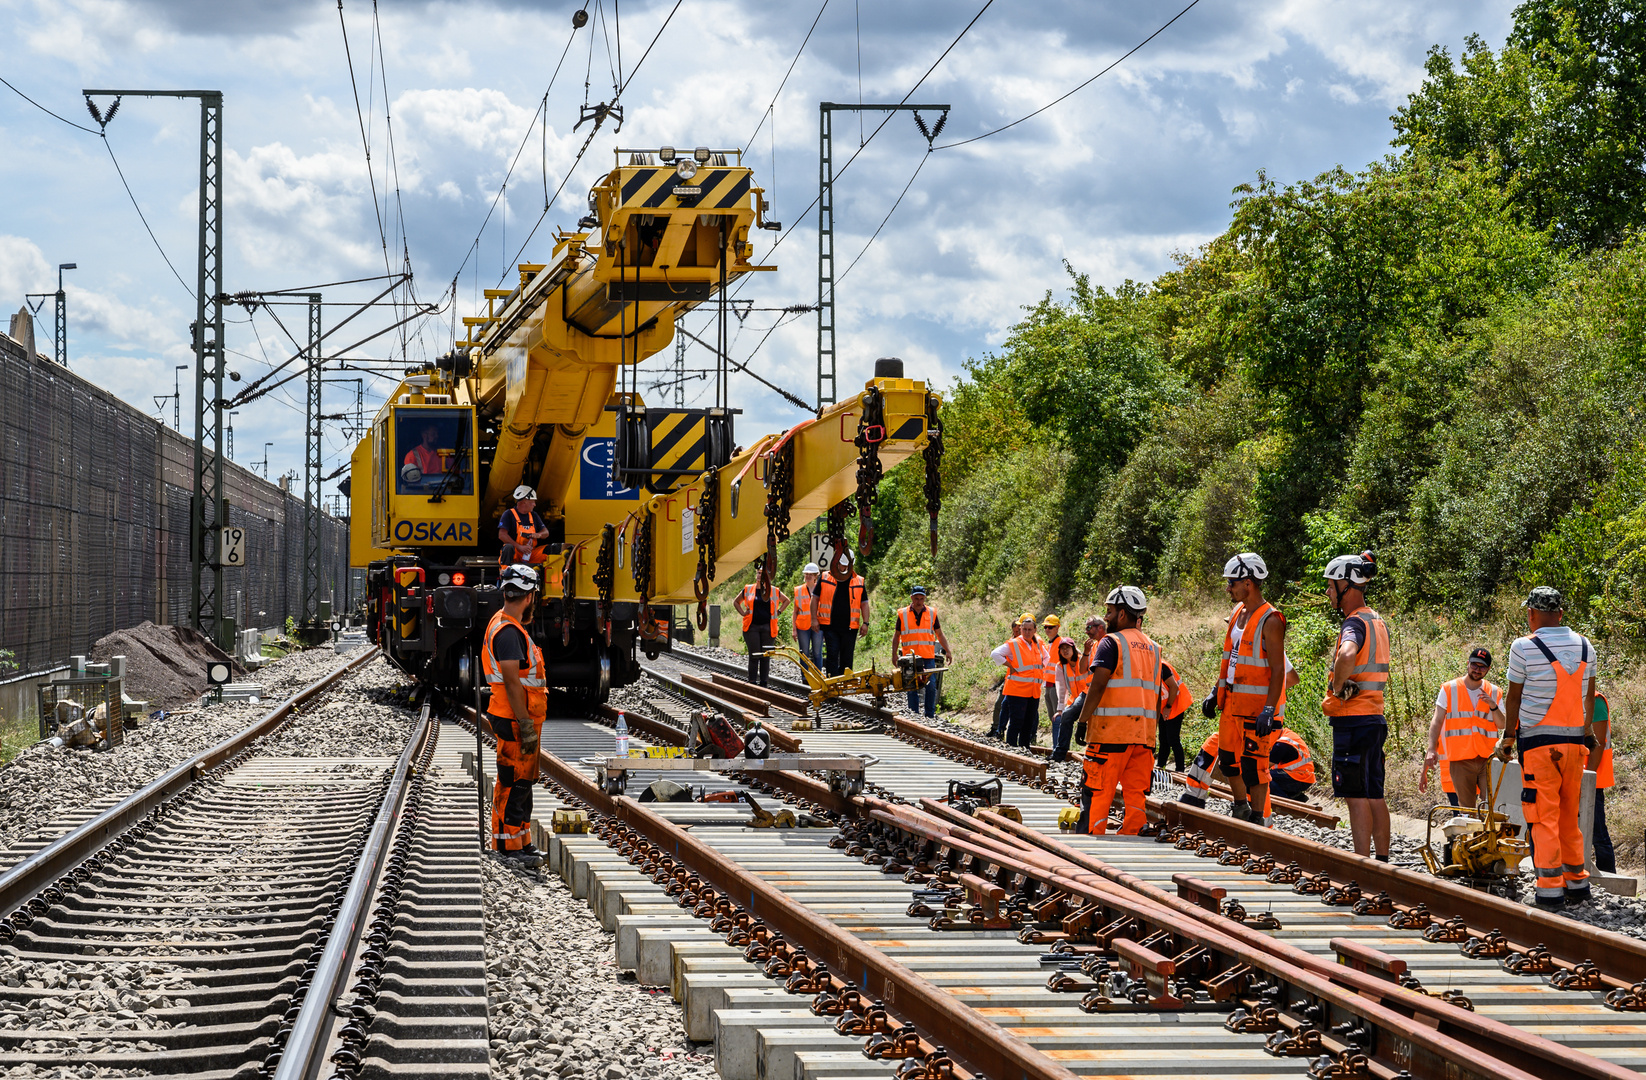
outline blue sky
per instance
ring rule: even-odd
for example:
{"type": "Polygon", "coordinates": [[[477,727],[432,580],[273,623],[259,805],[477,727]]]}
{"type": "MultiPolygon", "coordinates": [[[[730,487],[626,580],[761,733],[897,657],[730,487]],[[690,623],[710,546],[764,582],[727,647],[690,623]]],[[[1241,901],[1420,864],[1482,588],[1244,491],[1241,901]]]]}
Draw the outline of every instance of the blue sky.
{"type": "MultiPolygon", "coordinates": [[[[68,119],[89,126],[82,86],[219,88],[225,93],[227,290],[283,289],[381,274],[401,263],[401,222],[420,299],[438,303],[457,275],[456,315],[472,314],[477,290],[497,284],[554,190],[566,176],[589,129],[572,130],[582,102],[610,99],[618,40],[627,76],[675,1],[590,2],[591,24],[573,34],[570,2],[391,3],[343,3],[356,81],[351,85],[336,3],[229,0],[0,0],[9,82],[68,119]],[[523,139],[527,146],[486,229],[480,228],[523,139]],[[568,58],[548,94],[546,133],[534,116],[569,38],[568,58]],[[372,149],[369,180],[361,126],[372,149]]],[[[1231,189],[1262,168],[1281,180],[1310,176],[1339,163],[1357,168],[1387,152],[1390,113],[1419,82],[1427,49],[1439,43],[1456,54],[1468,32],[1501,43],[1513,6],[1507,2],[1203,0],[1146,48],[1064,103],[997,137],[933,153],[877,241],[863,248],[926,152],[912,119],[897,116],[866,146],[836,187],[838,267],[863,257],[837,289],[842,389],[868,376],[875,356],[902,355],[911,375],[947,385],[966,359],[997,347],[1024,307],[1065,288],[1064,260],[1102,284],[1152,277],[1226,226],[1231,189]]],[[[600,132],[521,258],[546,259],[555,227],[572,227],[615,145],[744,145],[759,126],[749,157],[788,231],[762,261],[779,265],[738,294],[767,308],[816,301],[816,213],[799,217],[817,193],[818,101],[901,100],[982,4],[830,0],[784,89],[766,112],[822,1],[683,0],[626,92],[622,135],[600,132]]],[[[15,312],[26,293],[55,290],[56,264],[69,261],[70,365],[152,415],[188,352],[193,303],[143,229],[104,146],[0,87],[0,307],[15,312]]],[[[1035,109],[1093,75],[1177,13],[1188,0],[996,0],[915,94],[955,108],[938,144],[987,131],[1035,109]]],[[[127,98],[106,136],[163,249],[193,287],[199,109],[191,102],[127,98]]],[[[270,476],[302,466],[301,415],[296,395],[266,397],[235,420],[237,461],[261,461],[267,441],[270,476]]],[[[789,316],[771,333],[751,367],[806,399],[815,396],[815,319],[789,316]]],[[[253,379],[293,351],[272,315],[232,309],[231,366],[253,379]]],[[[733,376],[743,443],[801,414],[749,378],[733,376]]],[[[450,346],[450,309],[406,341],[413,362],[450,346]]],[[[780,316],[754,310],[736,333],[731,355],[743,359],[780,316]]],[[[345,345],[393,321],[392,308],[366,313],[329,344],[345,345]]],[[[859,124],[838,117],[836,162],[859,150],[859,124]]],[[[401,341],[389,333],[355,355],[399,359],[401,341]]],[[[327,432],[327,472],[348,453],[336,424],[327,432]]],[[[328,387],[327,413],[353,408],[353,387],[328,387]]],[[[369,284],[328,289],[327,301],[365,301],[369,284]]],[[[368,411],[392,383],[368,378],[368,411]]],[[[300,336],[301,311],[287,307],[279,317],[300,336]]],[[[39,343],[49,352],[49,305],[39,343]]],[[[327,308],[328,325],[351,309],[327,308]]]]}

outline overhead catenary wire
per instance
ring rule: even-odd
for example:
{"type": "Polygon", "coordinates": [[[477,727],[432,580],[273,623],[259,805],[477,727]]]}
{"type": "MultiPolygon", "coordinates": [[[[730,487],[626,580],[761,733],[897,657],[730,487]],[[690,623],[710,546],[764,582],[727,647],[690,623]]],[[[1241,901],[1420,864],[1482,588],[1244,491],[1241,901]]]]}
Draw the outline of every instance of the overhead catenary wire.
{"type": "Polygon", "coordinates": [[[843,272],[834,280],[837,285],[847,277],[876,240],[911,188],[930,156],[930,151],[921,155],[916,167],[902,190],[874,232],[843,272]]]}
{"type": "Polygon", "coordinates": [[[1052,101],[1011,122],[984,133],[938,146],[933,150],[943,150],[958,147],[992,137],[1025,122],[1061,103],[1114,69],[1135,53],[1147,45],[1196,6],[1201,0],[1191,0],[1188,4],[1169,20],[1140,42],[1091,77],[1052,101]]]}
{"type": "MultiPolygon", "coordinates": [[[[761,118],[756,127],[744,144],[744,150],[746,154],[771,113],[787,82],[805,49],[823,14],[831,0],[824,0],[785,73],[766,110],[762,111],[761,118]]],[[[860,77],[860,94],[861,92],[861,75],[860,77]]]]}

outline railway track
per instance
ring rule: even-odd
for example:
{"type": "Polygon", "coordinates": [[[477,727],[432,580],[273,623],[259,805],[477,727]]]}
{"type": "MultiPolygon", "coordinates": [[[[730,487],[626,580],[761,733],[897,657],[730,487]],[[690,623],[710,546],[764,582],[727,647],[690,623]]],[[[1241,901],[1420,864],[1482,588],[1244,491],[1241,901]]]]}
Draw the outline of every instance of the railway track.
{"type": "MultiPolygon", "coordinates": [[[[751,829],[749,812],[729,803],[642,803],[601,793],[580,758],[609,751],[612,714],[545,725],[543,746],[558,805],[591,813],[594,833],[545,836],[551,866],[617,934],[617,963],[681,999],[690,1038],[714,1041],[721,1075],[732,1078],[989,1075],[1034,1077],[1211,1075],[1249,1077],[1628,1077],[1646,1067],[1646,950],[1639,942],[1392,868],[1294,836],[1151,800],[1160,838],[1100,838],[1059,834],[1056,821],[1071,795],[1066,783],[945,732],[911,732],[857,705],[853,730],[798,732],[805,750],[875,756],[866,793],[844,800],[807,775],[732,774],[727,785],[750,789],[768,811],[787,804],[831,817],[838,829],[751,829]],[[982,784],[997,779],[1023,822],[939,803],[951,780],[982,784]]],[[[673,691],[628,714],[637,739],[680,743],[683,695],[673,691]]]]}
{"type": "Polygon", "coordinates": [[[344,758],[282,755],[280,735],[308,708],[346,693],[351,676],[376,657],[373,650],[342,664],[240,733],[178,766],[132,795],[11,849],[22,856],[0,879],[0,1067],[9,1075],[178,1075],[237,1078],[378,1075],[411,1072],[480,1076],[486,1072],[485,991],[473,790],[462,774],[459,739],[445,741],[423,705],[398,755],[344,758]]]}

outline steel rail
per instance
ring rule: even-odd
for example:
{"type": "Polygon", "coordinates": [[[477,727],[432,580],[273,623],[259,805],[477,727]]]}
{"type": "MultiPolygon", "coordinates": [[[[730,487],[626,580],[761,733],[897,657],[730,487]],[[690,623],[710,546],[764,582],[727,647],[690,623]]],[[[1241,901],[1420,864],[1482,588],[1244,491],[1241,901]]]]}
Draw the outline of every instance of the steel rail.
{"type": "Polygon", "coordinates": [[[0,876],[0,916],[9,916],[42,890],[77,867],[154,810],[188,789],[204,774],[245,751],[253,742],[277,729],[299,707],[379,654],[376,646],[343,663],[284,702],[243,731],[198,754],[23,860],[0,876]]]}
{"type": "Polygon", "coordinates": [[[1509,939],[1524,946],[1541,943],[1568,965],[1591,959],[1613,986],[1627,986],[1646,979],[1646,942],[1527,907],[1426,874],[1420,874],[1284,832],[1256,826],[1178,803],[1149,799],[1149,808],[1168,826],[1177,826],[1246,845],[1254,852],[1262,851],[1325,874],[1337,881],[1354,881],[1364,889],[1386,892],[1396,905],[1425,906],[1437,922],[1459,917],[1471,928],[1500,930],[1509,939]]]}
{"type": "Polygon", "coordinates": [[[294,1024],[280,1055],[273,1080],[313,1080],[323,1066],[323,1058],[338,1016],[333,1007],[353,964],[367,926],[367,907],[375,891],[390,839],[397,825],[412,778],[413,762],[423,753],[433,729],[427,700],[421,707],[418,725],[399,758],[335,920],[294,1024]]]}
{"type": "MultiPolygon", "coordinates": [[[[1569,1077],[1591,1080],[1628,1080],[1638,1073],[1429,996],[1408,991],[1395,984],[1325,959],[1186,900],[1053,837],[995,814],[987,820],[969,817],[935,800],[921,799],[921,810],[953,829],[962,829],[998,840],[1030,844],[1054,860],[1102,878],[1106,882],[1272,956],[1283,963],[1345,987],[1347,991],[1413,1018],[1416,1023],[1488,1053],[1498,1060],[1546,1078],[1569,1077]]],[[[878,817],[906,817],[910,808],[884,805],[878,817]]],[[[1071,873],[1052,862],[1032,858],[1025,860],[1063,876],[1071,873]]],[[[1189,930],[1184,933],[1193,938],[1198,931],[1189,930]]]]}
{"type": "MultiPolygon", "coordinates": [[[[1367,1055],[1392,1071],[1409,1070],[1413,1076],[1443,1080],[1558,1080],[1565,1077],[1602,1077],[1623,1080],[1636,1074],[1597,1060],[1595,1071],[1572,1071],[1567,1067],[1578,1053],[1550,1042],[1551,1053],[1539,1056],[1536,1072],[1522,1064],[1488,1056],[1481,1047],[1467,1043],[1385,1003],[1390,998],[1405,1004],[1418,996],[1344,967],[1339,981],[1358,975],[1365,985],[1351,989],[1218,928],[1062,860],[1036,857],[1008,835],[990,836],[986,826],[957,813],[973,829],[963,836],[955,830],[967,828],[958,821],[946,821],[928,812],[867,797],[863,799],[872,817],[900,831],[943,845],[987,864],[1023,876],[1175,936],[1224,957],[1223,971],[1239,966],[1264,973],[1301,992],[1310,1004],[1328,1006],[1310,1026],[1323,1033],[1344,1016],[1373,1025],[1383,1037],[1373,1039],[1367,1055]]],[[[1278,1007],[1282,1014],[1296,1007],[1290,993],[1278,1007]]]]}

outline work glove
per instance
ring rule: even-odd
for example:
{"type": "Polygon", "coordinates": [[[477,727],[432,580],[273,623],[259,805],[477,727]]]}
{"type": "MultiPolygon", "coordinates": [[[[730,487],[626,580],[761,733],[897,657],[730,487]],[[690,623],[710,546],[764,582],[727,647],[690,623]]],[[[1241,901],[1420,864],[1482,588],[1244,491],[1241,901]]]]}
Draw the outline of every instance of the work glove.
{"type": "Polygon", "coordinates": [[[1593,750],[1598,748],[1598,738],[1592,734],[1586,734],[1583,739],[1583,744],[1586,749],[1593,750]]]}
{"type": "Polygon", "coordinates": [[[1275,709],[1271,706],[1266,706],[1257,716],[1254,723],[1255,734],[1259,737],[1266,737],[1279,731],[1282,725],[1275,715],[1275,709]]]}
{"type": "Polygon", "coordinates": [[[1352,680],[1347,680],[1341,688],[1336,692],[1336,696],[1342,700],[1350,700],[1358,694],[1360,689],[1357,683],[1352,680]]]}
{"type": "Polygon", "coordinates": [[[1082,746],[1086,744],[1087,740],[1087,726],[1085,722],[1077,722],[1074,730],[1073,739],[1074,743],[1082,746]]]}
{"type": "Polygon", "coordinates": [[[1215,689],[1208,692],[1201,704],[1201,709],[1204,717],[1208,719],[1215,719],[1217,716],[1217,706],[1215,689]]]}

